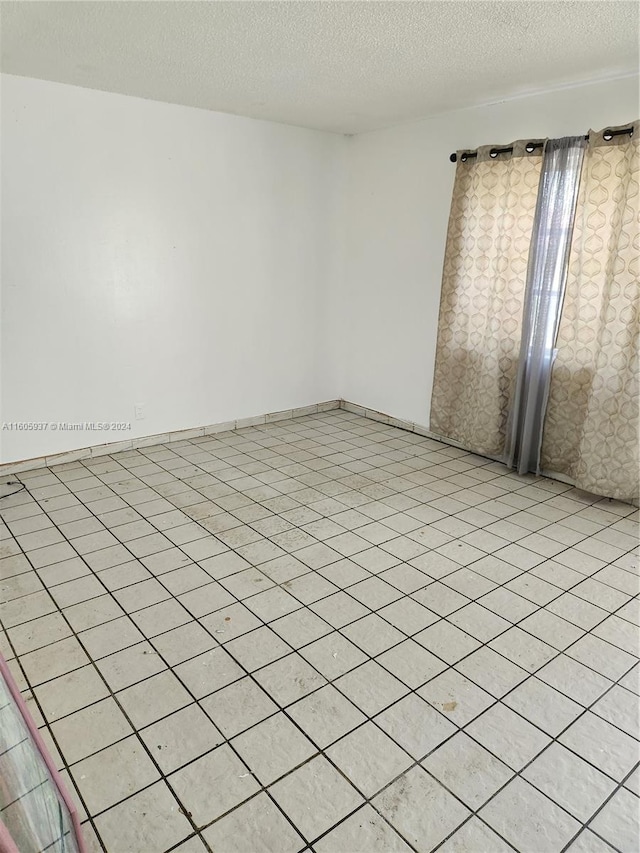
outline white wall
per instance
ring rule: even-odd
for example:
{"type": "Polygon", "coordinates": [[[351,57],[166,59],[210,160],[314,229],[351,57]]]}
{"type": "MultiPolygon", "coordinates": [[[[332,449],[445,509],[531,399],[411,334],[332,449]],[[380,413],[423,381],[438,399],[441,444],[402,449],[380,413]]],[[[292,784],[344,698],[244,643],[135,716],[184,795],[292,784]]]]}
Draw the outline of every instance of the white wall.
{"type": "Polygon", "coordinates": [[[411,125],[359,135],[350,139],[348,185],[346,204],[345,263],[343,278],[334,280],[334,301],[342,310],[333,313],[331,374],[341,397],[373,409],[428,426],[438,315],[442,265],[455,165],[449,162],[449,154],[459,148],[474,148],[482,144],[507,143],[515,139],[576,135],[638,118],[638,77],[579,87],[447,114],[411,125]]]}
{"type": "Polygon", "coordinates": [[[132,421],[132,433],[0,432],[1,460],[7,462],[102,443],[276,411],[339,397],[422,424],[428,424],[442,262],[455,166],[447,159],[454,149],[521,138],[578,134],[638,117],[638,78],[590,85],[457,112],[410,125],[351,138],[7,75],[2,78],[2,357],[0,421],[132,421]],[[136,403],[145,403],[145,420],[133,420],[136,403]]]}
{"type": "Polygon", "coordinates": [[[2,79],[2,421],[132,421],[132,433],[0,432],[2,461],[8,462],[116,440],[191,427],[310,404],[336,396],[323,365],[325,338],[318,317],[326,315],[327,276],[336,275],[333,234],[340,200],[341,158],[347,140],[335,135],[41,81],[4,75],[2,79]],[[134,404],[145,404],[145,420],[134,420],[134,404]]]}

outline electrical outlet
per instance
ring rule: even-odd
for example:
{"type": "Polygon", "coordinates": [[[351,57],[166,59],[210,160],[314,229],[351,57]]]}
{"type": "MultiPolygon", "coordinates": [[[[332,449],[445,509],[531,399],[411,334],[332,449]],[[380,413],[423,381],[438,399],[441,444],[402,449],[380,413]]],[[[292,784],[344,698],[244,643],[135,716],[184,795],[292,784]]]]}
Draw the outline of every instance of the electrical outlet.
{"type": "Polygon", "coordinates": [[[136,420],[141,420],[145,418],[145,404],[141,403],[134,405],[134,416],[136,420]]]}

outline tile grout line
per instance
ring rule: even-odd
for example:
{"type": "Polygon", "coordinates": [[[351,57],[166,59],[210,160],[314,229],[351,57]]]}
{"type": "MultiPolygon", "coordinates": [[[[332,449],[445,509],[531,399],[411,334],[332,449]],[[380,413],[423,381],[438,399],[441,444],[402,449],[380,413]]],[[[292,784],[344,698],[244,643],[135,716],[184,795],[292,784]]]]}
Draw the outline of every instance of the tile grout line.
{"type": "MultiPolygon", "coordinates": [[[[566,593],[566,590],[560,590],[559,596],[560,595],[564,594],[565,591],[566,593]]],[[[543,609],[544,609],[544,604],[543,606],[539,606],[538,609],[538,610],[543,609]]],[[[367,657],[370,659],[368,660],[372,660],[372,659],[371,655],[367,654],[367,657]]],[[[408,595],[409,594],[405,593],[403,595],[404,598],[408,597],[408,595]]],[[[609,618],[607,617],[611,614],[607,614],[604,618],[604,619],[609,618]]],[[[453,665],[448,665],[448,668],[452,668],[453,665]]],[[[532,674],[533,673],[529,673],[527,677],[530,677],[532,674]]],[[[521,570],[521,574],[524,573],[525,570],[521,570]]],[[[370,543],[373,547],[377,547],[374,545],[372,544],[374,543],[370,543]]],[[[488,645],[486,644],[490,641],[486,641],[488,642],[481,645],[488,645]]],[[[471,601],[475,601],[477,599],[471,599],[471,601]]],[[[464,567],[460,567],[463,568],[467,568],[467,566],[462,566],[464,567]]],[[[583,635],[584,637],[585,633],[590,633],[588,632],[584,632],[583,635]]],[[[614,523],[616,522],[610,522],[610,525],[614,523]]],[[[458,570],[459,569],[454,570],[457,572],[458,570]]],[[[506,584],[509,581],[505,581],[506,584]]],[[[551,499],[552,498],[548,498],[547,500],[551,499]]],[[[208,531],[209,534],[212,532],[208,531]]],[[[577,583],[581,582],[582,581],[578,581],[577,583]]],[[[336,629],[339,631],[340,631],[340,629],[336,629]]],[[[574,547],[572,546],[567,546],[570,547],[574,547]]],[[[383,606],[387,606],[385,605],[380,605],[383,606]]],[[[368,609],[371,609],[369,606],[368,609]]],[[[297,651],[295,648],[294,651],[297,651]]],[[[122,500],[122,496],[120,496],[121,498],[122,500]]],[[[402,535],[404,534],[400,534],[398,535],[402,535]]],[[[126,548],[126,544],[125,542],[125,546],[126,548]]],[[[349,559],[348,557],[345,559],[349,559]]],[[[312,571],[314,571],[313,568],[312,571]]],[[[401,590],[400,590],[401,592],[403,591],[401,590]]],[[[581,636],[580,640],[582,638],[581,636]]],[[[512,660],[511,663],[513,663],[512,660]]],[[[147,486],[148,488],[148,483],[147,486]]],[[[338,498],[339,500],[339,495],[338,498]]],[[[347,509],[349,508],[348,506],[347,509]]],[[[291,553],[293,552],[288,552],[291,553]]],[[[620,605],[623,606],[625,605],[620,605]]],[[[362,617],[365,618],[367,617],[362,617]]],[[[522,617],[525,618],[527,617],[522,617]]],[[[508,630],[510,629],[505,629],[508,630]]],[[[191,464],[193,464],[192,462],[191,464]]],[[[144,482],[143,480],[142,482],[144,482]]],[[[268,536],[267,538],[269,538],[268,536]]],[[[466,606],[465,604],[464,606],[466,606]]],[[[450,615],[449,613],[448,615],[450,615]]],[[[561,651],[560,653],[562,653],[561,651]]],[[[413,690],[412,692],[414,692],[413,690]]],[[[455,475],[455,472],[454,473],[455,475]]],[[[553,498],[553,495],[552,496],[553,498]]],[[[125,501],[126,503],[126,500],[125,501]]],[[[206,531],[206,528],[205,529],[206,531]]],[[[403,562],[404,564],[404,561],[403,562]]],[[[626,605],[626,602],[625,603],[626,605]]],[[[263,623],[264,625],[264,622],[263,623]]],[[[576,641],[577,643],[577,640],[576,641]]]]}

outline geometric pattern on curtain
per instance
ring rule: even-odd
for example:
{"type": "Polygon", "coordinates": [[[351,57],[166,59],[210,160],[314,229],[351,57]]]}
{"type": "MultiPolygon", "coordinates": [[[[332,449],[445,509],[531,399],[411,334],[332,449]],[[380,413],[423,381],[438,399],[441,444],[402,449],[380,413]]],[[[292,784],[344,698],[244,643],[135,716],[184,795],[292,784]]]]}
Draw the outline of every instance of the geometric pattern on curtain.
{"type": "Polygon", "coordinates": [[[623,500],[639,500],[639,370],[638,343],[640,332],[640,231],[639,227],[640,171],[640,123],[635,122],[633,136],[623,135],[605,142],[601,132],[590,132],[583,167],[563,306],[557,340],[557,356],[552,369],[551,383],[543,436],[541,467],[545,472],[567,474],[579,488],[592,493],[623,500]]]}
{"type": "Polygon", "coordinates": [[[477,158],[463,160],[459,151],[448,229],[443,274],[430,422],[431,432],[456,441],[476,453],[495,457],[503,454],[507,418],[513,395],[518,367],[528,257],[541,172],[542,150],[526,153],[524,141],[513,143],[513,155],[499,154],[495,159],[490,156],[491,146],[479,147],[477,158]]]}

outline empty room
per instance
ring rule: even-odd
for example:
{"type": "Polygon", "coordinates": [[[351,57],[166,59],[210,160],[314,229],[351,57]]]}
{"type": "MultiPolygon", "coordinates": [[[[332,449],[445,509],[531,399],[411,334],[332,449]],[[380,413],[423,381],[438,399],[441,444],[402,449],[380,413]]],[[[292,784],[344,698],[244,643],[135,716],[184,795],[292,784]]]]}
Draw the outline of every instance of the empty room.
{"type": "Polygon", "coordinates": [[[0,530],[0,853],[636,853],[640,849],[639,362],[640,318],[640,4],[623,0],[222,1],[0,0],[1,69],[0,530]]]}

